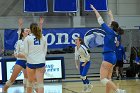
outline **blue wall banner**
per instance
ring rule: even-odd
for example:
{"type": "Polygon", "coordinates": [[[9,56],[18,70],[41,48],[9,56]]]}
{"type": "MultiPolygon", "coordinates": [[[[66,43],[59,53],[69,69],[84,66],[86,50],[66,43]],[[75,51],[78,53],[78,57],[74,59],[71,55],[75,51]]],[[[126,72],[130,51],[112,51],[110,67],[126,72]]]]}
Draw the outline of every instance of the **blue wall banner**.
{"type": "MultiPolygon", "coordinates": [[[[61,48],[65,48],[69,46],[75,47],[73,46],[75,46],[75,42],[73,41],[78,37],[82,37],[80,38],[84,39],[85,45],[90,48],[92,48],[96,46],[103,45],[103,40],[105,33],[102,29],[96,28],[57,28],[53,29],[43,29],[43,34],[47,40],[48,46],[48,48],[53,49],[61,48]]],[[[4,46],[6,50],[14,50],[14,46],[18,38],[17,39],[18,35],[17,37],[18,33],[17,35],[17,29],[13,30],[7,29],[5,29],[4,36],[5,34],[4,41],[4,46]]]]}
{"type": "Polygon", "coordinates": [[[77,12],[78,5],[78,1],[76,0],[54,0],[53,5],[53,11],[56,12],[77,12]]]}
{"type": "Polygon", "coordinates": [[[48,0],[24,0],[24,12],[48,12],[48,0]]]}
{"type": "Polygon", "coordinates": [[[87,11],[92,11],[91,7],[90,9],[90,4],[93,4],[95,8],[99,11],[108,11],[107,0],[84,0],[84,10],[87,11]]]}
{"type": "Polygon", "coordinates": [[[14,48],[15,44],[18,39],[18,36],[17,29],[5,29],[4,34],[4,49],[7,50],[14,50],[14,48]]]}

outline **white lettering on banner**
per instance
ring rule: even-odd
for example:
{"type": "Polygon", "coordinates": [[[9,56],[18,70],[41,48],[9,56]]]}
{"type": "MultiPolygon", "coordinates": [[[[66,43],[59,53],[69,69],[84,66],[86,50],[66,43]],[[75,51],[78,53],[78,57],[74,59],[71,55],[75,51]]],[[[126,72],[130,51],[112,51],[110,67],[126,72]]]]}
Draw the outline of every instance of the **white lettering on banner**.
{"type": "Polygon", "coordinates": [[[49,43],[47,42],[48,45],[51,45],[55,43],[55,35],[51,33],[47,34],[46,34],[45,38],[46,37],[47,40],[50,35],[51,37],[51,42],[49,43]]]}
{"type": "Polygon", "coordinates": [[[63,44],[75,44],[75,41],[74,40],[78,37],[80,37],[80,34],[78,33],[73,33],[71,37],[68,33],[56,33],[56,35],[53,34],[53,33],[49,33],[45,35],[45,36],[48,41],[49,36],[51,39],[51,41],[46,43],[48,43],[48,45],[52,45],[52,44],[56,43],[56,45],[63,44]],[[69,38],[72,37],[72,39],[69,43],[69,38]],[[57,38],[56,40],[56,36],[58,39],[57,44],[56,42],[57,38]],[[62,38],[64,35],[64,40],[62,40],[62,38]]]}
{"type": "Polygon", "coordinates": [[[68,42],[68,34],[66,33],[56,33],[57,36],[58,34],[58,43],[56,43],[56,45],[63,44],[70,44],[70,42],[68,42]],[[62,38],[64,35],[64,42],[62,44],[62,38]]]}
{"type": "Polygon", "coordinates": [[[73,44],[75,44],[75,39],[78,37],[80,37],[80,34],[78,33],[74,33],[72,36],[72,40],[73,38],[72,43],[73,44]]]}

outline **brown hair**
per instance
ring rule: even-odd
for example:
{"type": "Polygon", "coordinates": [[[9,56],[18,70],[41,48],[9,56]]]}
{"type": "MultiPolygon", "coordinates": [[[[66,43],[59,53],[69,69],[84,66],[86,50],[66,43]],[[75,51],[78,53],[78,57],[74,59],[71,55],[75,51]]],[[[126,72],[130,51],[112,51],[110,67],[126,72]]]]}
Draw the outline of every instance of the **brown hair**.
{"type": "Polygon", "coordinates": [[[124,31],[123,29],[119,27],[119,25],[116,21],[112,21],[111,25],[112,29],[120,35],[121,35],[125,32],[124,31]]]}
{"type": "Polygon", "coordinates": [[[78,37],[78,38],[80,42],[80,44],[84,45],[84,42],[82,38],[78,37]]]}
{"type": "Polygon", "coordinates": [[[24,29],[22,27],[21,32],[19,38],[20,41],[23,37],[24,29]]]}
{"type": "Polygon", "coordinates": [[[31,34],[32,32],[39,41],[42,37],[42,33],[41,30],[38,25],[37,23],[32,23],[30,26],[31,34]]]}

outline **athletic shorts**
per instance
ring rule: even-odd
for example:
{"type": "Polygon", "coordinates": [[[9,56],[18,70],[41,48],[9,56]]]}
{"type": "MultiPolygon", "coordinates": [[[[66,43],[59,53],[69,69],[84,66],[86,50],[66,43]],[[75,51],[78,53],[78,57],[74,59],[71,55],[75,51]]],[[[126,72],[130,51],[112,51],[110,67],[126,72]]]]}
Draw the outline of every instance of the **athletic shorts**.
{"type": "Polygon", "coordinates": [[[88,61],[85,66],[83,66],[81,65],[85,63],[84,62],[80,62],[80,75],[82,76],[86,76],[90,67],[91,62],[89,61],[88,61]]]}
{"type": "Polygon", "coordinates": [[[114,65],[116,64],[116,60],[117,61],[115,52],[111,51],[113,52],[104,52],[103,55],[103,60],[108,62],[114,65]]]}
{"type": "Polygon", "coordinates": [[[16,65],[18,65],[25,69],[26,69],[26,62],[28,61],[24,60],[16,60],[16,65]]]}
{"type": "Polygon", "coordinates": [[[117,60],[116,65],[115,66],[119,67],[123,67],[123,60],[117,60]]]}
{"type": "Polygon", "coordinates": [[[45,66],[45,63],[35,64],[33,64],[27,63],[27,67],[31,69],[34,69],[41,68],[45,66]]]}

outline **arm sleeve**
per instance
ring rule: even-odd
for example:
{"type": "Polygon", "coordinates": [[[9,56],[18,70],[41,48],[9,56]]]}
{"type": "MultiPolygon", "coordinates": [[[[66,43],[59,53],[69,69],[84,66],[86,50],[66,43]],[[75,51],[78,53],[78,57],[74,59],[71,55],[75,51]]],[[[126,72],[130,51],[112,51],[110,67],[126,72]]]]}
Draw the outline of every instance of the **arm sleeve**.
{"type": "Polygon", "coordinates": [[[20,49],[20,45],[18,40],[17,43],[15,45],[15,49],[14,54],[18,54],[20,49]]]}
{"type": "Polygon", "coordinates": [[[102,25],[104,22],[101,16],[97,19],[99,24],[102,25]]]}
{"type": "Polygon", "coordinates": [[[28,40],[27,36],[24,40],[24,52],[25,56],[27,56],[29,51],[28,52],[29,49],[28,40]]]}
{"type": "Polygon", "coordinates": [[[79,60],[78,57],[77,50],[75,46],[75,60],[79,60]]]}
{"type": "Polygon", "coordinates": [[[85,62],[90,60],[90,56],[86,48],[84,48],[84,47],[80,49],[82,59],[86,61],[85,62]]]}
{"type": "Polygon", "coordinates": [[[114,31],[112,30],[111,29],[106,23],[103,23],[101,26],[104,31],[108,34],[112,34],[115,35],[114,31]]]}

